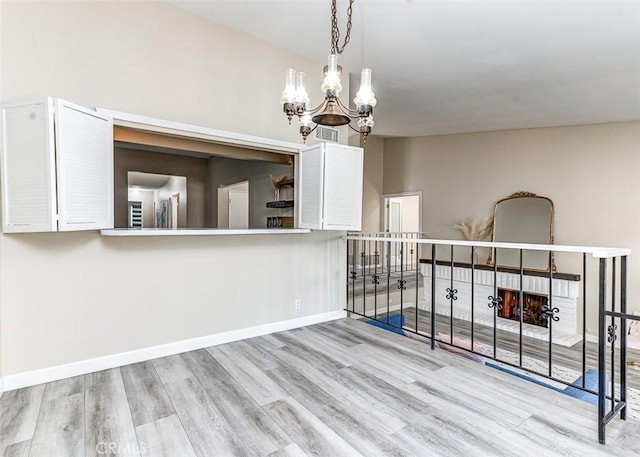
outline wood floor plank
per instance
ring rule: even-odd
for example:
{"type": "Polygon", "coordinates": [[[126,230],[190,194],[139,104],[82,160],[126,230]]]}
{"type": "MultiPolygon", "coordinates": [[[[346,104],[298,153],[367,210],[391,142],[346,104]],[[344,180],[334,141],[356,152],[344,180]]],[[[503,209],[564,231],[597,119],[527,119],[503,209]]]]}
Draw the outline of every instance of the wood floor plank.
{"type": "Polygon", "coordinates": [[[175,414],[175,410],[153,365],[151,362],[142,362],[126,366],[120,368],[127,397],[130,407],[134,426],[138,426],[164,418],[175,414]]]}
{"type": "Polygon", "coordinates": [[[512,403],[510,409],[497,405],[495,399],[500,393],[494,389],[486,392],[484,386],[476,384],[453,382],[444,376],[438,378],[440,372],[428,373],[419,381],[408,386],[406,392],[428,404],[438,404],[445,408],[449,405],[454,405],[466,408],[479,414],[486,414],[498,423],[507,426],[517,426],[532,415],[535,408],[528,405],[524,406],[512,403]]]}
{"type": "Polygon", "coordinates": [[[287,433],[300,448],[309,455],[324,456],[358,457],[362,455],[352,447],[322,421],[310,412],[296,400],[290,397],[270,404],[264,407],[274,422],[287,433]]]}
{"type": "Polygon", "coordinates": [[[245,447],[249,449],[252,455],[266,455],[288,445],[291,441],[282,430],[269,420],[264,410],[235,379],[226,371],[224,367],[205,350],[199,350],[184,354],[183,357],[205,390],[212,401],[222,413],[245,447]]]}
{"type": "Polygon", "coordinates": [[[410,383],[414,382],[421,378],[424,371],[432,371],[443,367],[442,365],[434,363],[425,357],[417,359],[413,358],[407,354],[396,352],[388,348],[383,348],[373,347],[369,345],[361,345],[353,349],[353,355],[359,356],[357,366],[367,366],[377,371],[378,375],[390,383],[399,387],[403,387],[410,383]]]}
{"type": "Polygon", "coordinates": [[[282,362],[279,367],[268,372],[269,376],[276,377],[278,383],[282,385],[293,397],[312,408],[314,413],[328,416],[332,415],[335,403],[362,418],[363,423],[370,424],[371,428],[383,433],[391,434],[405,426],[407,422],[393,414],[384,403],[378,401],[376,397],[364,392],[353,389],[348,380],[344,378],[342,370],[334,370],[308,359],[305,352],[299,351],[294,347],[286,347],[277,353],[278,359],[282,362]],[[316,401],[310,403],[305,400],[306,394],[314,397],[316,401]]]}
{"type": "Polygon", "coordinates": [[[265,335],[267,336],[258,337],[249,341],[243,340],[234,343],[234,349],[238,351],[245,358],[262,370],[267,371],[279,365],[272,354],[277,351],[286,344],[279,341],[277,342],[282,344],[275,344],[270,341],[278,341],[274,338],[268,339],[266,337],[271,335],[265,335]]]}
{"type": "MultiPolygon", "coordinates": [[[[575,457],[581,457],[587,455],[597,457],[611,455],[607,450],[594,441],[577,441],[571,437],[576,433],[572,425],[566,426],[559,423],[563,421],[550,421],[534,415],[521,424],[520,428],[538,439],[547,443],[548,452],[552,454],[575,457]]],[[[595,422],[592,421],[592,430],[595,431],[595,422]]]]}
{"type": "Polygon", "coordinates": [[[163,384],[165,384],[190,378],[194,376],[193,372],[188,367],[186,363],[180,354],[179,354],[156,359],[151,361],[157,373],[163,384]]]}
{"type": "Polygon", "coordinates": [[[291,398],[306,405],[306,409],[348,443],[352,447],[362,454],[368,456],[380,456],[395,455],[399,453],[400,449],[389,436],[387,431],[389,424],[374,418],[375,414],[368,408],[363,408],[344,397],[338,398],[334,397],[319,386],[317,378],[310,379],[287,366],[282,366],[278,369],[271,370],[267,373],[277,382],[282,385],[291,393],[291,398]]]}
{"type": "Polygon", "coordinates": [[[354,388],[371,388],[375,385],[375,394],[383,401],[389,402],[398,414],[404,414],[412,424],[422,425],[433,430],[433,432],[445,435],[450,434],[452,430],[456,430],[461,439],[474,442],[480,449],[484,449],[491,455],[510,455],[506,446],[511,446],[514,451],[521,452],[529,448],[541,452],[545,451],[528,437],[515,434],[511,429],[496,422],[484,414],[474,412],[455,404],[447,404],[442,407],[425,397],[420,398],[383,381],[379,378],[356,367],[349,367],[343,371],[348,373],[354,388]],[[512,440],[502,443],[495,439],[499,435],[509,436],[512,440]]]}
{"type": "Polygon", "coordinates": [[[354,350],[363,344],[353,345],[346,345],[337,343],[334,339],[325,336],[310,328],[307,328],[298,334],[301,341],[306,347],[314,348],[322,352],[331,354],[339,358],[341,362],[347,366],[352,365],[358,358],[353,356],[352,354],[354,350]]]}
{"type": "Polygon", "coordinates": [[[176,412],[194,450],[199,457],[211,457],[244,456],[251,454],[234,432],[220,411],[208,395],[197,379],[194,377],[171,382],[165,385],[167,391],[175,406],[176,412]]]}
{"type": "Polygon", "coordinates": [[[136,432],[138,439],[141,456],[166,457],[196,457],[195,451],[177,415],[172,415],[136,427],[136,432]]]}
{"type": "Polygon", "coordinates": [[[415,456],[429,455],[441,457],[458,457],[462,456],[469,457],[477,456],[500,455],[498,454],[489,454],[486,449],[480,444],[474,448],[468,443],[454,430],[450,430],[440,428],[435,424],[429,424],[433,426],[425,426],[421,424],[413,424],[395,433],[394,437],[400,444],[408,455],[415,456]]]}
{"type": "Polygon", "coordinates": [[[85,378],[81,376],[77,376],[47,383],[46,386],[43,399],[46,400],[53,400],[73,395],[80,393],[84,393],[85,389],[85,378]]]}
{"type": "Polygon", "coordinates": [[[607,444],[604,450],[611,452],[612,455],[625,456],[632,456],[637,457],[640,453],[640,421],[624,421],[624,425],[615,433],[611,433],[611,426],[608,426],[607,437],[607,444]]]}
{"type": "Polygon", "coordinates": [[[85,449],[86,455],[97,455],[115,449],[121,454],[129,456],[140,456],[132,418],[123,382],[118,368],[103,371],[85,375],[85,449]]]}
{"type": "Polygon", "coordinates": [[[0,449],[16,443],[32,439],[35,431],[38,416],[44,394],[45,385],[38,385],[4,393],[0,400],[0,449]]]}
{"type": "Polygon", "coordinates": [[[260,338],[266,342],[276,347],[281,347],[285,345],[286,344],[279,340],[277,338],[278,333],[274,333],[276,334],[269,334],[261,336],[260,338]]]}
{"type": "Polygon", "coordinates": [[[286,343],[286,347],[296,348],[306,354],[306,357],[321,361],[322,364],[337,370],[349,366],[349,362],[343,359],[337,354],[324,351],[320,348],[305,344],[304,333],[298,332],[294,333],[282,333],[277,336],[277,338],[286,343]]]}
{"type": "Polygon", "coordinates": [[[84,385],[85,377],[75,377],[58,381],[47,384],[33,440],[31,446],[30,457],[49,457],[53,456],[80,457],[85,456],[85,389],[84,385]]]}
{"type": "Polygon", "coordinates": [[[307,455],[297,444],[293,443],[280,450],[276,451],[269,455],[269,457],[307,457],[307,455]]]}
{"type": "Polygon", "coordinates": [[[3,457],[28,457],[29,455],[31,444],[31,440],[26,440],[10,445],[3,450],[0,446],[0,452],[3,457]]]}
{"type": "Polygon", "coordinates": [[[286,397],[287,393],[267,376],[264,372],[251,362],[242,356],[235,348],[235,343],[208,348],[207,350],[236,380],[259,405],[264,405],[286,397]]]}

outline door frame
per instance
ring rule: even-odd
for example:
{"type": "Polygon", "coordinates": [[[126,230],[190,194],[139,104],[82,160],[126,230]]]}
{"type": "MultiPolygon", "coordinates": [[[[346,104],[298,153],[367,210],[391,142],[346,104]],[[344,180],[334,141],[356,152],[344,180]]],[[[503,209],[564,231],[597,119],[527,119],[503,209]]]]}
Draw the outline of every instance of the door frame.
{"type": "Polygon", "coordinates": [[[407,191],[395,193],[385,193],[381,194],[381,209],[380,213],[381,221],[380,227],[382,232],[385,232],[386,227],[387,213],[386,199],[391,198],[405,197],[412,196],[418,196],[419,200],[418,208],[419,212],[418,216],[419,218],[418,225],[420,234],[423,232],[423,222],[422,218],[423,208],[423,190],[417,190],[415,191],[407,191]]]}

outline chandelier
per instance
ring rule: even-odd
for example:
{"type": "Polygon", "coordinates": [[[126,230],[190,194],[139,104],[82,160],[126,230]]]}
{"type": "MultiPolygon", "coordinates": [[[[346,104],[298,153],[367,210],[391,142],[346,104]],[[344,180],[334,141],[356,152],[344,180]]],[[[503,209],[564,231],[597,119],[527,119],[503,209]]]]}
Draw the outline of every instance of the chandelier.
{"type": "Polygon", "coordinates": [[[340,100],[342,67],[337,64],[337,56],[341,55],[350,39],[352,23],[352,7],[354,0],[349,0],[349,6],[347,12],[347,28],[343,44],[339,47],[340,32],[338,27],[336,9],[336,0],[332,0],[331,13],[331,50],[328,59],[328,65],[324,67],[324,79],[321,88],[324,94],[324,99],[317,108],[307,109],[310,101],[304,85],[305,73],[290,69],[286,71],[285,89],[282,93],[281,102],[290,125],[294,115],[298,116],[301,134],[304,142],[311,133],[320,125],[332,127],[346,125],[366,138],[370,133],[374,125],[373,114],[373,108],[376,104],[376,99],[371,87],[371,69],[362,69],[360,87],[353,101],[357,109],[352,110],[340,100]],[[357,120],[355,129],[351,124],[351,119],[357,120]]]}

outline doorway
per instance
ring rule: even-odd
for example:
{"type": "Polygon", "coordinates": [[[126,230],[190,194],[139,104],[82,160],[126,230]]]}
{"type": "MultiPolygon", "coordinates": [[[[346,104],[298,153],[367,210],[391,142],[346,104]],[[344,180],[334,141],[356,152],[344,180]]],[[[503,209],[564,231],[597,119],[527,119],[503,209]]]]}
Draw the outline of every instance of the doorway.
{"type": "Polygon", "coordinates": [[[383,218],[382,225],[384,233],[421,233],[422,229],[422,192],[418,191],[393,194],[382,194],[383,218]]]}
{"type": "Polygon", "coordinates": [[[418,248],[418,244],[410,241],[422,237],[422,191],[391,194],[382,194],[382,201],[383,208],[382,215],[383,219],[382,224],[384,236],[407,239],[408,243],[391,243],[390,247],[383,254],[386,263],[392,271],[413,269],[415,263],[413,254],[418,248]],[[402,252],[403,244],[406,252],[402,252]]]}
{"type": "Polygon", "coordinates": [[[245,181],[218,188],[218,228],[245,229],[249,229],[249,181],[245,181]]]}

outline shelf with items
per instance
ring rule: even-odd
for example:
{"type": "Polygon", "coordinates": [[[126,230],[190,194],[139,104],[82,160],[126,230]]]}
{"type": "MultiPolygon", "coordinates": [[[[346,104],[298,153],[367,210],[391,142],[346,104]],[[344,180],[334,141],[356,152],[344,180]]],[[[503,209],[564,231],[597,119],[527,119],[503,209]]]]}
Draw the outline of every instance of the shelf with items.
{"type": "Polygon", "coordinates": [[[293,228],[294,224],[294,218],[291,216],[273,216],[271,217],[267,217],[267,228],[293,228]]]}
{"type": "Polygon", "coordinates": [[[279,188],[290,186],[293,187],[294,185],[294,178],[287,178],[282,181],[276,184],[276,187],[279,188]]]}
{"type": "Polygon", "coordinates": [[[292,208],[294,205],[294,200],[280,200],[276,201],[266,202],[266,207],[269,208],[292,208]]]}
{"type": "Polygon", "coordinates": [[[293,192],[294,182],[294,178],[290,177],[282,176],[275,177],[271,176],[271,181],[274,192],[274,201],[266,202],[266,207],[272,209],[279,210],[275,216],[270,216],[266,218],[266,228],[293,228],[294,224],[294,219],[292,212],[294,205],[293,192]]]}
{"type": "Polygon", "coordinates": [[[275,177],[271,176],[271,181],[272,187],[274,191],[274,197],[275,201],[279,201],[280,199],[281,190],[284,188],[293,188],[294,184],[294,179],[284,176],[279,176],[275,177]]]}

